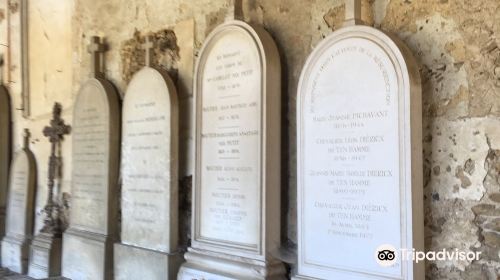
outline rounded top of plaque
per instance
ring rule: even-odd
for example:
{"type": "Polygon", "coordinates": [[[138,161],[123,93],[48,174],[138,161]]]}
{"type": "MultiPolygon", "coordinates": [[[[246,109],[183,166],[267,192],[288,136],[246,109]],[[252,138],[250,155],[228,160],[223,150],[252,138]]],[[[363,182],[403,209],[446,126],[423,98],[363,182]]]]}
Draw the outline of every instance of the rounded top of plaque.
{"type": "Polygon", "coordinates": [[[157,68],[153,67],[146,66],[134,74],[127,88],[124,101],[125,102],[133,96],[143,94],[147,92],[151,92],[160,91],[160,92],[167,91],[169,95],[170,103],[177,103],[177,95],[176,88],[174,83],[167,72],[157,68]]]}
{"type": "MultiPolygon", "coordinates": [[[[261,32],[267,33],[262,27],[255,25],[250,24],[243,21],[237,20],[230,20],[216,27],[206,38],[200,51],[201,54],[204,55],[207,53],[207,49],[211,46],[212,42],[219,37],[235,31],[246,32],[255,39],[260,39],[262,35],[261,32]]],[[[256,43],[260,44],[262,43],[257,40],[256,43]]]]}
{"type": "Polygon", "coordinates": [[[12,166],[16,166],[16,163],[22,162],[20,163],[25,164],[25,161],[28,165],[31,161],[34,161],[35,159],[33,152],[28,148],[21,148],[15,152],[14,157],[12,162],[12,166]]]}
{"type": "MultiPolygon", "coordinates": [[[[109,103],[107,105],[112,107],[111,109],[113,115],[118,109],[118,104],[117,106],[119,100],[117,91],[115,87],[108,80],[100,78],[90,78],[83,83],[79,90],[76,98],[75,99],[75,106],[80,103],[81,103],[83,98],[89,98],[89,92],[100,93],[107,98],[104,99],[109,103]]],[[[88,102],[100,102],[96,100],[94,101],[88,100],[88,102]]]]}
{"type": "Polygon", "coordinates": [[[15,176],[16,168],[20,168],[24,170],[28,170],[30,172],[36,172],[36,161],[34,153],[29,148],[22,148],[16,151],[13,158],[11,165],[10,174],[11,172],[11,183],[9,184],[12,184],[14,176],[15,176]]]}
{"type": "Polygon", "coordinates": [[[198,84],[203,76],[203,67],[211,53],[211,50],[221,37],[228,36],[245,36],[255,43],[255,44],[258,49],[258,53],[262,68],[262,76],[266,77],[266,71],[280,71],[279,54],[273,39],[265,29],[260,26],[251,24],[238,20],[230,20],[216,27],[207,37],[200,51],[200,56],[196,64],[195,77],[195,94],[200,88],[198,84]]]}
{"type": "MultiPolygon", "coordinates": [[[[317,63],[324,63],[323,60],[330,60],[329,55],[333,61],[336,55],[345,54],[352,50],[347,46],[354,46],[360,52],[372,57],[375,63],[383,63],[383,61],[378,61],[376,56],[372,56],[373,53],[384,54],[389,60],[395,72],[399,86],[399,91],[404,90],[411,91],[415,85],[419,87],[420,81],[415,61],[409,50],[399,39],[372,27],[361,25],[357,25],[342,28],[334,32],[321,41],[315,48],[308,58],[302,70],[298,88],[299,99],[297,103],[297,108],[300,108],[303,96],[308,92],[307,85],[310,81],[311,73],[323,70],[320,65],[319,69],[317,63]],[[333,53],[328,52],[333,48],[338,47],[333,53]],[[343,48],[344,44],[347,48],[343,48]]],[[[361,73],[353,72],[348,74],[355,78],[361,73]]],[[[361,78],[358,83],[364,82],[361,78]]],[[[359,71],[363,71],[362,66],[359,71]]]]}

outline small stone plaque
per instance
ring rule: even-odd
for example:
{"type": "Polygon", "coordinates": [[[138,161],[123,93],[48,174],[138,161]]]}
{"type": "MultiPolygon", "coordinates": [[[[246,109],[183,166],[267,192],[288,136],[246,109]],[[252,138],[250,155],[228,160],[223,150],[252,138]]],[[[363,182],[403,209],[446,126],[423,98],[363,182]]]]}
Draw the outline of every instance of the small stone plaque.
{"type": "Polygon", "coordinates": [[[421,279],[422,267],[400,259],[390,267],[381,266],[376,259],[378,247],[387,243],[395,248],[422,249],[423,243],[421,123],[421,94],[419,73],[414,61],[407,48],[381,31],[365,26],[354,26],[340,29],[321,42],[308,59],[302,73],[298,89],[297,120],[298,225],[299,257],[298,271],[299,277],[319,279],[377,279],[381,278],[402,279],[421,279]]]}
{"type": "Polygon", "coordinates": [[[36,164],[34,155],[27,146],[27,136],[26,134],[25,144],[26,146],[15,155],[10,172],[10,178],[7,213],[6,230],[6,235],[2,241],[2,266],[18,273],[27,273],[29,253],[29,245],[33,236],[34,216],[34,201],[36,185],[36,164]]]}
{"type": "Polygon", "coordinates": [[[68,234],[64,234],[64,246],[73,249],[64,251],[63,260],[63,275],[73,280],[84,279],[106,279],[106,270],[111,271],[113,266],[111,253],[113,244],[111,242],[107,242],[102,236],[95,235],[93,240],[88,234],[78,235],[78,231],[68,234]]]}

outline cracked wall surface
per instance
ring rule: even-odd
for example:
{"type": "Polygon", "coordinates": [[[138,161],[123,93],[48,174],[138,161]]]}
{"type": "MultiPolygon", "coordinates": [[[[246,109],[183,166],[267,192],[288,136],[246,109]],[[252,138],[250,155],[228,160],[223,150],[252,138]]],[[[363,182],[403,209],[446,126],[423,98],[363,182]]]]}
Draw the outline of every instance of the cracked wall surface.
{"type": "MultiPolygon", "coordinates": [[[[496,279],[500,272],[500,35],[500,0],[362,0],[362,17],[367,24],[394,34],[404,41],[412,51],[418,63],[422,79],[425,228],[426,250],[461,249],[481,252],[481,259],[475,262],[457,261],[433,261],[427,263],[427,278],[432,279],[496,279]]],[[[81,83],[90,76],[90,59],[85,47],[92,35],[104,36],[109,49],[105,55],[105,74],[116,86],[122,96],[133,73],[144,65],[144,53],[140,46],[145,35],[152,34],[160,41],[154,51],[156,64],[165,69],[172,75],[180,92],[181,146],[181,183],[182,241],[187,245],[190,223],[190,197],[192,166],[192,83],[195,60],[205,38],[215,27],[233,14],[233,2],[229,0],[164,0],[113,0],[101,1],[81,0],[51,1],[33,1],[29,9],[30,31],[30,74],[32,117],[23,119],[20,110],[14,110],[14,130],[15,148],[21,147],[21,132],[25,126],[32,130],[32,148],[37,158],[39,171],[37,206],[39,212],[44,204],[47,163],[49,144],[41,134],[43,126],[48,124],[52,102],[62,101],[65,121],[72,123],[72,103],[81,83]]],[[[297,238],[296,233],[296,91],[301,69],[309,54],[319,41],[342,25],[344,9],[342,0],[245,0],[242,5],[244,20],[264,26],[277,42],[283,68],[282,130],[283,136],[282,154],[283,242],[282,257],[293,270],[297,238]]],[[[19,26],[12,23],[8,33],[6,16],[19,16],[19,1],[3,0],[0,6],[0,41],[5,43],[0,48],[19,39],[19,26]]],[[[20,108],[19,50],[11,47],[8,74],[14,108],[20,108]]],[[[63,171],[62,192],[69,192],[71,181],[71,134],[63,144],[63,171]]],[[[41,216],[38,212],[38,229],[41,216]]]]}

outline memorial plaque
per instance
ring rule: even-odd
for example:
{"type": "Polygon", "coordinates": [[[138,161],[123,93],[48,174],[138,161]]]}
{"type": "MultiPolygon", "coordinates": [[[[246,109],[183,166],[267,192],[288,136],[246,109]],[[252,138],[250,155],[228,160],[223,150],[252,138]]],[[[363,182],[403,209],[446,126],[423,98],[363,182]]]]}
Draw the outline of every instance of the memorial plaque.
{"type": "MultiPolygon", "coordinates": [[[[115,279],[174,279],[181,259],[181,254],[177,252],[178,240],[178,106],[177,93],[173,82],[165,71],[146,66],[135,74],[128,86],[123,105],[122,146],[122,162],[121,166],[122,182],[122,219],[121,244],[115,244],[115,279]],[[164,267],[158,267],[156,263],[162,263],[164,267]]],[[[147,66],[151,61],[152,37],[148,37],[146,48],[147,66]]]]}
{"type": "Polygon", "coordinates": [[[34,154],[29,150],[28,143],[28,136],[26,130],[25,145],[23,149],[16,153],[10,172],[10,179],[8,200],[7,205],[6,236],[2,239],[2,267],[8,268],[12,271],[23,274],[27,272],[29,253],[29,246],[33,237],[34,217],[34,202],[36,183],[36,164],[34,154]]]}
{"type": "MultiPolygon", "coordinates": [[[[196,163],[194,183],[193,217],[194,221],[192,247],[187,255],[188,263],[184,264],[180,277],[189,278],[193,275],[202,275],[206,277],[214,277],[210,274],[211,267],[200,268],[206,273],[197,273],[191,266],[190,258],[198,254],[202,258],[206,250],[222,259],[231,257],[246,266],[241,275],[232,271],[214,273],[220,277],[230,275],[235,278],[254,277],[267,277],[257,272],[258,268],[248,265],[249,260],[272,261],[256,264],[268,268],[272,266],[276,275],[281,273],[279,262],[269,256],[269,252],[276,249],[280,242],[280,78],[279,56],[274,42],[267,32],[260,27],[252,26],[240,21],[231,21],[216,28],[208,37],[202,49],[195,74],[196,112],[196,163]]],[[[193,266],[200,266],[200,262],[192,261],[193,266]]]]}
{"type": "Polygon", "coordinates": [[[260,215],[261,141],[262,132],[261,125],[261,90],[262,84],[259,51],[258,46],[252,42],[253,37],[238,30],[233,30],[214,42],[207,56],[200,74],[202,77],[200,103],[201,110],[200,125],[200,161],[199,176],[200,182],[199,239],[217,240],[241,244],[251,250],[259,249],[260,229],[260,215]]]}
{"type": "MultiPolygon", "coordinates": [[[[73,113],[72,178],[71,201],[70,224],[63,236],[63,276],[74,280],[83,279],[112,279],[113,254],[112,248],[117,239],[118,204],[117,189],[119,166],[120,113],[118,93],[110,82],[98,77],[90,79],[83,84],[76,98],[73,113]]],[[[96,42],[95,46],[103,46],[96,42]]]]}
{"type": "Polygon", "coordinates": [[[11,147],[11,138],[10,134],[11,130],[11,116],[10,97],[7,88],[2,84],[0,84],[0,237],[3,237],[5,233],[5,213],[7,198],[10,159],[11,147]]]}
{"type": "Polygon", "coordinates": [[[75,101],[73,123],[73,151],[72,155],[73,165],[71,199],[70,228],[107,235],[115,233],[116,215],[116,198],[111,200],[110,196],[114,196],[116,192],[117,176],[119,165],[118,159],[119,147],[119,121],[120,117],[118,95],[110,83],[104,80],[91,79],[83,85],[75,101]]]}
{"type": "Polygon", "coordinates": [[[403,44],[382,32],[368,26],[352,26],[340,29],[323,40],[315,49],[304,66],[298,88],[297,103],[298,242],[298,279],[423,279],[423,266],[399,258],[390,266],[380,265],[376,258],[380,245],[390,245],[397,249],[423,249],[421,129],[421,94],[419,73],[411,54],[403,44]]]}
{"type": "Polygon", "coordinates": [[[177,101],[173,84],[169,77],[150,67],[141,70],[135,75],[128,87],[123,107],[122,177],[122,232],[121,237],[122,243],[164,252],[169,252],[172,246],[177,246],[177,227],[173,228],[170,224],[177,221],[177,164],[178,159],[177,150],[178,141],[177,126],[177,101]]]}

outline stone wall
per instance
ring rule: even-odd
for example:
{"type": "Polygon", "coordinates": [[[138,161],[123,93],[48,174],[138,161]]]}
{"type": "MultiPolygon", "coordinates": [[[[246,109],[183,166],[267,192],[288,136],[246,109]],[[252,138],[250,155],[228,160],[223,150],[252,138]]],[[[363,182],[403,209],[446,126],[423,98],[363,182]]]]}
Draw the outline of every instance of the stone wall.
{"type": "MultiPolygon", "coordinates": [[[[363,18],[366,23],[396,35],[409,45],[419,64],[423,86],[425,214],[426,250],[469,249],[482,252],[481,261],[470,263],[463,261],[448,262],[440,261],[427,263],[427,274],[430,279],[497,279],[500,270],[500,1],[494,0],[364,0],[363,5],[363,18]]],[[[109,47],[106,57],[106,75],[117,87],[122,95],[132,74],[144,64],[144,55],[139,46],[146,34],[153,33],[159,43],[155,52],[157,64],[171,72],[181,93],[181,156],[183,233],[186,242],[189,229],[189,193],[192,164],[191,102],[194,61],[207,33],[234,13],[232,0],[143,0],[71,1],[47,0],[43,1],[28,1],[31,117],[22,119],[20,109],[14,112],[14,130],[15,148],[21,147],[21,131],[26,126],[33,132],[32,148],[37,158],[39,171],[39,193],[37,199],[38,229],[40,225],[40,212],[45,200],[47,162],[50,146],[40,132],[48,122],[53,101],[63,102],[65,121],[72,122],[72,103],[80,84],[89,76],[90,58],[86,51],[89,38],[94,35],[105,36],[109,47]]],[[[343,0],[243,0],[243,17],[247,21],[264,25],[275,39],[281,54],[283,69],[283,210],[283,243],[282,258],[293,263],[296,240],[295,125],[296,89],[301,69],[309,53],[322,38],[341,26],[344,12],[343,0]]],[[[21,107],[20,91],[19,26],[20,0],[2,0],[0,6],[0,47],[7,52],[8,70],[4,75],[8,77],[15,109],[21,107]]],[[[71,175],[71,135],[63,143],[62,192],[69,192],[71,175]]]]}

